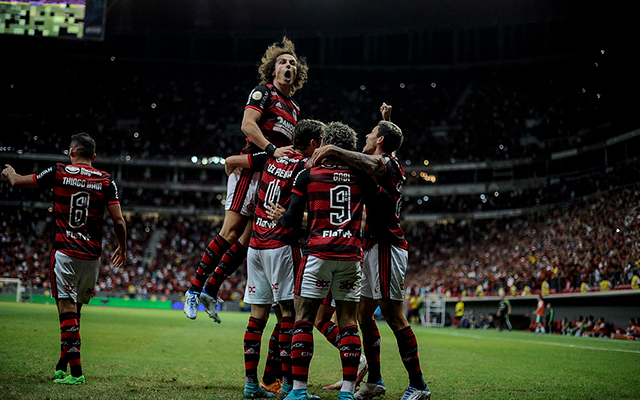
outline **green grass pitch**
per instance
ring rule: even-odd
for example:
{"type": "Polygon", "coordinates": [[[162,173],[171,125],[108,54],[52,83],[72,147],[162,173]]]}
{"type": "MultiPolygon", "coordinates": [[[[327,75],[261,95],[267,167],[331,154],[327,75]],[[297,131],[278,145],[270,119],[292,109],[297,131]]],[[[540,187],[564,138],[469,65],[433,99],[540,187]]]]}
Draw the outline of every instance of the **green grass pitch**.
{"type": "MultiPolygon", "coordinates": [[[[53,384],[51,378],[59,353],[59,330],[56,309],[51,305],[0,303],[0,399],[241,399],[244,379],[242,339],[248,317],[247,313],[221,312],[222,324],[218,325],[201,313],[196,321],[187,320],[181,311],[89,306],[84,306],[81,326],[83,367],[87,385],[71,387],[53,384]]],[[[498,332],[494,330],[461,330],[416,326],[414,330],[418,339],[423,372],[435,399],[640,399],[640,342],[542,335],[523,332],[498,332]]],[[[314,356],[310,370],[310,392],[317,394],[324,400],[336,400],[338,391],[326,391],[321,388],[340,379],[341,375],[338,352],[316,331],[314,356]]],[[[388,389],[385,399],[399,399],[408,381],[399,357],[394,337],[384,322],[380,322],[382,337],[382,374],[388,389]]],[[[267,337],[263,337],[261,371],[264,364],[267,337]]],[[[264,335],[270,334],[276,318],[271,318],[264,335]]]]}

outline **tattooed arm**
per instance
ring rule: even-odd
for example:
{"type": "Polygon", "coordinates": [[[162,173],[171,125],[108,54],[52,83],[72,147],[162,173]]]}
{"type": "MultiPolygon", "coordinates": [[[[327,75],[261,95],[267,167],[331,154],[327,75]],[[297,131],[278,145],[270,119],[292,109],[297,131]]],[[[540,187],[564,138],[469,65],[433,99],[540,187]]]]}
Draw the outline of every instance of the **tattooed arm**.
{"type": "Polygon", "coordinates": [[[323,158],[331,155],[336,156],[343,160],[347,164],[368,174],[378,176],[383,174],[386,169],[385,160],[382,155],[369,155],[362,153],[346,150],[333,145],[326,145],[315,150],[310,160],[310,165],[318,165],[323,158]]]}

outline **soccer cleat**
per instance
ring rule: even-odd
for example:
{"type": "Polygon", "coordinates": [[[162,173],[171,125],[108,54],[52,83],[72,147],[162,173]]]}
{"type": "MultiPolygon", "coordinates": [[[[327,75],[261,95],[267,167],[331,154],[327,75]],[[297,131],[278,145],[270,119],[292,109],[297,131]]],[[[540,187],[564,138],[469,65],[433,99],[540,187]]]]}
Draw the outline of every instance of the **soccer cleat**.
{"type": "Polygon", "coordinates": [[[84,374],[79,377],[75,377],[69,374],[63,378],[59,379],[56,379],[52,382],[59,384],[78,385],[87,383],[85,381],[84,374]]]}
{"type": "Polygon", "coordinates": [[[204,290],[200,293],[200,300],[205,310],[211,319],[212,318],[216,323],[221,323],[221,320],[218,314],[217,306],[224,302],[218,297],[215,298],[211,296],[204,290]]]}
{"type": "Polygon", "coordinates": [[[345,391],[340,391],[339,393],[338,400],[354,400],[354,393],[345,391]]]}
{"type": "Polygon", "coordinates": [[[356,387],[363,381],[366,374],[368,370],[368,366],[365,355],[361,355],[360,358],[360,363],[359,363],[357,376],[356,383],[356,387]]]}
{"type": "Polygon", "coordinates": [[[285,398],[285,400],[309,400],[309,398],[306,389],[294,389],[296,390],[291,390],[285,398]]]}
{"type": "Polygon", "coordinates": [[[273,398],[276,396],[272,393],[267,391],[258,384],[256,383],[245,383],[244,387],[243,396],[245,398],[273,398]]]}
{"type": "Polygon", "coordinates": [[[63,379],[68,375],[71,373],[61,370],[57,370],[54,372],[53,379],[54,380],[59,379],[63,379]]]}
{"type": "Polygon", "coordinates": [[[291,384],[283,383],[281,389],[279,393],[279,398],[281,399],[285,399],[292,389],[292,385],[291,384]]]}
{"type": "Polygon", "coordinates": [[[423,390],[418,389],[412,386],[408,386],[405,391],[401,400],[429,400],[431,397],[431,393],[427,387],[423,390]]]}
{"type": "Polygon", "coordinates": [[[185,315],[190,319],[196,319],[197,316],[198,306],[200,302],[199,297],[200,293],[190,290],[185,293],[184,310],[185,315]]]}
{"type": "Polygon", "coordinates": [[[384,395],[386,392],[386,387],[381,379],[377,383],[365,383],[355,394],[355,400],[362,400],[375,398],[375,397],[384,395]]]}
{"type": "Polygon", "coordinates": [[[280,379],[276,379],[274,382],[268,385],[261,381],[260,386],[267,391],[275,394],[279,394],[283,385],[280,379]]]}
{"type": "Polygon", "coordinates": [[[343,387],[342,386],[343,381],[341,380],[331,385],[324,386],[323,389],[328,390],[339,390],[343,387]]]}

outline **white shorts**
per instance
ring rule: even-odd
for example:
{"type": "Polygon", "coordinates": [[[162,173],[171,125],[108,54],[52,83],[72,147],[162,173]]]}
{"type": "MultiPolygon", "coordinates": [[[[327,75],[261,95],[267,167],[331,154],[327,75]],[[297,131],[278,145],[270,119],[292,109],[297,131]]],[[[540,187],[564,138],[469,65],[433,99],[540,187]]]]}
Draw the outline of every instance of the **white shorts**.
{"type": "Polygon", "coordinates": [[[355,260],[346,261],[321,259],[313,256],[306,256],[303,259],[296,281],[296,294],[306,298],[317,299],[322,299],[326,298],[330,290],[334,300],[341,301],[359,302],[361,283],[361,260],[355,260]]]}
{"type": "Polygon", "coordinates": [[[71,257],[59,251],[55,251],[53,258],[54,267],[53,265],[54,276],[52,280],[54,285],[52,292],[54,299],[72,299],[74,302],[87,304],[95,293],[95,289],[100,267],[100,259],[89,260],[71,257]]]}
{"type": "Polygon", "coordinates": [[[399,247],[387,244],[376,244],[371,248],[364,251],[362,285],[362,296],[378,300],[382,298],[387,298],[393,300],[400,301],[404,301],[404,282],[408,261],[408,251],[399,247]]]}
{"type": "Polygon", "coordinates": [[[226,211],[234,211],[244,216],[249,217],[253,216],[255,205],[255,199],[261,175],[261,171],[253,172],[249,169],[236,168],[228,177],[227,184],[227,192],[225,206],[226,211]]]}
{"type": "Polygon", "coordinates": [[[252,304],[272,304],[282,301],[293,299],[294,276],[294,259],[292,251],[300,251],[297,248],[292,250],[291,246],[287,245],[276,249],[257,249],[250,247],[247,252],[247,280],[245,290],[244,299],[245,303],[252,304]]]}

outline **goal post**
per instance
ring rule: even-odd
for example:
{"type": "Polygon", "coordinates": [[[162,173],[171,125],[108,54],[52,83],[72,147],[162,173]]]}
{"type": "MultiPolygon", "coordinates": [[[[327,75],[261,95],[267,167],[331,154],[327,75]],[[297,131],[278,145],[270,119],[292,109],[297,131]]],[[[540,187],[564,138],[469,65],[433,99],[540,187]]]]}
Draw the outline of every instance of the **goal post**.
{"type": "Polygon", "coordinates": [[[21,280],[16,278],[0,278],[0,301],[11,301],[20,302],[22,293],[23,287],[21,280]]]}

